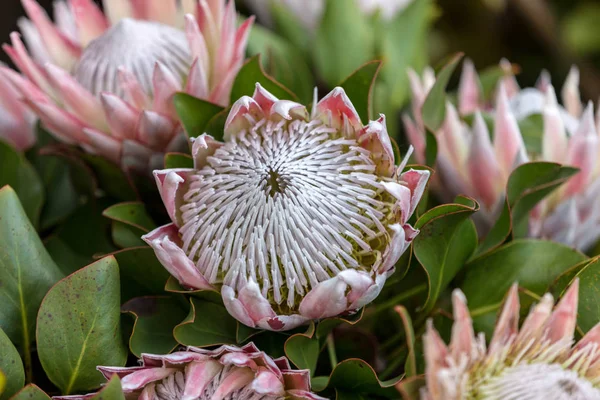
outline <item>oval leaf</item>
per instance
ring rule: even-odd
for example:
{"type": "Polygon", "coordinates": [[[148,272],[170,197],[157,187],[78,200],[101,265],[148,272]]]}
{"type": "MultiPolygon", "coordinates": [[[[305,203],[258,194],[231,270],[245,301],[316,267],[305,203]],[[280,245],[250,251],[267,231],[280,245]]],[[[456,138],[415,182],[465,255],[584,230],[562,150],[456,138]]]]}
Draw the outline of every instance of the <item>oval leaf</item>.
{"type": "Polygon", "coordinates": [[[12,397],[10,400],[49,400],[51,399],[44,391],[34,384],[29,384],[12,397]]]}
{"type": "Polygon", "coordinates": [[[286,356],[298,369],[309,369],[312,377],[314,375],[320,351],[320,346],[318,338],[303,334],[294,334],[285,343],[284,348],[286,356]]]}
{"type": "Polygon", "coordinates": [[[3,390],[0,390],[0,400],[8,399],[9,398],[23,387],[25,380],[25,375],[22,361],[17,350],[2,329],[0,329],[0,370],[4,376],[6,384],[4,386],[3,390]]]}
{"type": "Polygon", "coordinates": [[[38,317],[37,342],[40,361],[49,379],[67,395],[75,391],[82,391],[97,388],[105,379],[96,369],[97,365],[124,366],[127,358],[127,350],[121,339],[119,269],[115,258],[111,256],[102,259],[78,271],[57,283],[48,293],[41,306],[38,317]]]}
{"type": "Polygon", "coordinates": [[[121,286],[121,297],[124,302],[132,298],[142,296],[164,294],[164,287],[170,275],[167,271],[157,259],[153,250],[149,247],[144,247],[132,248],[112,253],[118,263],[121,279],[121,281],[128,283],[121,286]]]}
{"type": "Polygon", "coordinates": [[[251,96],[254,92],[257,83],[259,83],[276,97],[280,99],[297,100],[295,95],[281,84],[265,73],[260,62],[260,54],[247,60],[239,72],[234,82],[231,94],[231,104],[244,96],[251,96]]]}
{"type": "Polygon", "coordinates": [[[177,93],[173,98],[175,109],[188,137],[195,137],[199,136],[205,132],[205,129],[209,121],[213,116],[222,111],[224,107],[218,105],[195,97],[185,93],[177,93]]]}
{"type": "Polygon", "coordinates": [[[195,298],[190,298],[191,307],[189,314],[184,321],[174,328],[174,336],[180,344],[201,347],[237,343],[237,322],[227,311],[223,305],[195,298]]]}
{"type": "Polygon", "coordinates": [[[31,364],[30,344],[34,341],[36,316],[42,299],[54,283],[64,276],[50,257],[26,215],[15,192],[9,186],[0,189],[0,305],[0,327],[15,345],[23,357],[26,371],[30,372],[31,364]]]}
{"type": "Polygon", "coordinates": [[[372,100],[373,90],[377,76],[381,67],[381,61],[371,61],[362,66],[355,71],[340,84],[348,96],[355,107],[361,118],[362,122],[366,124],[369,120],[373,119],[372,100]]]}

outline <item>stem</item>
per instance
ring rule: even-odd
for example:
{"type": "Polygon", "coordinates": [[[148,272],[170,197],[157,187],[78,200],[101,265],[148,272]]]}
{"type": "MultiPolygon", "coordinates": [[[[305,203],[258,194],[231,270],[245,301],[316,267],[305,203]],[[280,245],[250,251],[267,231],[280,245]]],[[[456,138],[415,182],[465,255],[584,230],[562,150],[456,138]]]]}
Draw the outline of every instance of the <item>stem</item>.
{"type": "Polygon", "coordinates": [[[335,345],[334,340],[333,333],[329,333],[326,340],[328,353],[332,369],[332,370],[337,366],[338,362],[335,350],[335,345]]]}
{"type": "Polygon", "coordinates": [[[26,384],[32,383],[33,381],[33,377],[32,360],[30,344],[26,343],[24,347],[24,361],[23,359],[26,378],[26,384]]]}

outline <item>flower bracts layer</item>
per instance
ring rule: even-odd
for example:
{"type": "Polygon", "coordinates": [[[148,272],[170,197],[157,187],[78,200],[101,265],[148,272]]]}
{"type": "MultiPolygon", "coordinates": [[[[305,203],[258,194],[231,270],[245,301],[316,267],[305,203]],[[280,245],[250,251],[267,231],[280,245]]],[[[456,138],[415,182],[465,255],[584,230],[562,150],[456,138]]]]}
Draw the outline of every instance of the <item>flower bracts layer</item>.
{"type": "Polygon", "coordinates": [[[154,1],[104,0],[105,15],[91,0],[55,1],[55,25],[35,0],[21,0],[30,20],[21,20],[20,25],[28,46],[28,51],[16,32],[11,35],[12,44],[3,47],[23,74],[22,76],[4,67],[3,72],[20,92],[27,104],[57,138],[65,142],[80,145],[87,151],[109,158],[127,170],[147,171],[161,166],[164,153],[186,145],[171,102],[173,94],[179,90],[222,105],[227,105],[233,80],[243,62],[247,36],[253,19],[247,20],[236,30],[236,15],[233,1],[213,0],[184,1],[166,0],[154,1]]]}
{"type": "Polygon", "coordinates": [[[237,319],[248,326],[272,330],[287,330],[315,319],[335,316],[358,309],[375,298],[400,257],[418,232],[407,223],[422,195],[429,175],[428,171],[412,170],[402,173],[403,167],[396,168],[392,148],[383,117],[364,126],[349,99],[341,88],[337,88],[315,105],[311,117],[304,106],[287,100],[279,100],[258,84],[254,96],[241,98],[233,106],[226,123],[223,143],[205,134],[193,140],[194,168],[155,171],[156,180],[164,203],[173,223],[159,228],[144,237],[165,267],[185,288],[220,290],[227,309],[237,319]]]}
{"type": "Polygon", "coordinates": [[[578,280],[576,280],[553,310],[553,297],[549,294],[544,295],[538,304],[532,308],[520,329],[518,325],[520,309],[517,284],[513,286],[509,292],[488,347],[483,336],[475,337],[471,320],[464,295],[458,289],[453,293],[454,322],[450,345],[446,346],[430,321],[424,339],[424,347],[426,366],[426,386],[421,393],[424,400],[484,399],[489,400],[513,399],[526,400],[551,399],[600,399],[600,323],[591,329],[579,342],[573,344],[577,315],[578,293],[578,280]]]}
{"type": "MultiPolygon", "coordinates": [[[[252,342],[243,347],[223,346],[214,350],[207,350],[189,347],[185,350],[166,355],[143,354],[140,367],[97,367],[108,380],[114,374],[119,376],[123,391],[127,399],[151,400],[271,400],[324,400],[323,398],[310,392],[310,375],[308,370],[292,370],[287,358],[272,359],[265,353],[260,351],[252,342]]],[[[63,396],[56,399],[91,399],[95,394],[81,396],[63,396]]]]}

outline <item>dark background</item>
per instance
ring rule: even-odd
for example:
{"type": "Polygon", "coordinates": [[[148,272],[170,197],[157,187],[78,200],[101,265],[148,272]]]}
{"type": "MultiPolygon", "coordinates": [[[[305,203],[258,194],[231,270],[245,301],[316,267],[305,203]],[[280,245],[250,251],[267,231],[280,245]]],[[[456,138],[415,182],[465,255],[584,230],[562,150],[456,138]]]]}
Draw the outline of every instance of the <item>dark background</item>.
{"type": "MultiPolygon", "coordinates": [[[[597,101],[600,95],[600,0],[438,0],[436,19],[430,41],[432,64],[454,52],[463,51],[473,59],[478,69],[497,63],[503,56],[521,66],[520,83],[525,86],[534,84],[541,70],[545,68],[551,72],[555,86],[560,87],[571,65],[575,63],[581,68],[582,93],[585,98],[597,101]],[[573,33],[574,27],[584,31],[590,41],[596,39],[597,48],[581,42],[573,33]]],[[[10,32],[17,29],[16,20],[24,14],[20,0],[4,0],[1,7],[0,20],[0,37],[2,42],[8,42],[10,32]]],[[[37,0],[47,9],[51,9],[51,0],[37,0]]],[[[6,55],[2,52],[0,60],[10,63],[6,55]]]]}

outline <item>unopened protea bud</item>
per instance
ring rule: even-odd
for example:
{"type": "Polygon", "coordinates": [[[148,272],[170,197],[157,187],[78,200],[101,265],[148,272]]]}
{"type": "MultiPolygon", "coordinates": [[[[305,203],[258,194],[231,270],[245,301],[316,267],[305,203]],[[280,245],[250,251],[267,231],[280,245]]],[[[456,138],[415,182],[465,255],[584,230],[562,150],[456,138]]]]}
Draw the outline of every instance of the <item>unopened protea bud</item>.
{"type": "Polygon", "coordinates": [[[430,321],[424,337],[426,387],[421,392],[422,400],[461,400],[474,399],[497,400],[511,399],[528,400],[556,400],[560,399],[581,400],[600,399],[600,355],[598,351],[600,344],[600,323],[591,329],[579,342],[574,343],[578,300],[578,281],[576,280],[553,310],[553,297],[549,294],[544,295],[538,304],[534,306],[519,329],[519,299],[517,285],[513,286],[509,292],[488,347],[483,336],[475,337],[464,294],[458,290],[453,293],[454,322],[450,345],[447,347],[430,321]]]}
{"type": "Polygon", "coordinates": [[[248,326],[272,330],[287,330],[311,320],[335,316],[359,309],[377,296],[395,264],[418,232],[407,223],[422,195],[429,175],[428,171],[410,170],[406,172],[395,166],[392,147],[383,116],[363,127],[355,109],[342,89],[338,87],[315,105],[311,117],[304,106],[294,102],[277,99],[258,84],[253,97],[243,97],[234,104],[225,125],[225,142],[219,142],[205,134],[192,141],[195,168],[155,171],[155,177],[165,205],[173,223],[159,228],[144,237],[165,267],[188,289],[220,289],[226,307],[233,316],[248,326]]]}
{"type": "Polygon", "coordinates": [[[55,1],[55,25],[35,0],[21,0],[30,20],[24,19],[19,22],[30,52],[24,46],[18,33],[11,34],[12,45],[4,45],[5,50],[24,75],[19,75],[7,69],[3,71],[19,91],[27,104],[57,138],[65,142],[80,145],[86,150],[106,157],[121,165],[125,170],[132,169],[147,171],[149,166],[161,166],[164,153],[181,147],[182,136],[172,104],[173,93],[180,91],[226,106],[233,80],[243,61],[250,19],[236,30],[236,15],[233,1],[217,0],[196,0],[190,1],[162,0],[158,1],[104,0],[105,14],[90,0],[55,1]]]}
{"type": "MultiPolygon", "coordinates": [[[[437,193],[444,201],[451,201],[457,194],[465,194],[473,197],[481,203],[482,209],[475,217],[479,232],[485,235],[498,217],[504,201],[506,184],[515,167],[528,160],[555,162],[580,168],[580,172],[533,210],[530,216],[530,236],[548,238],[582,249],[590,248],[600,237],[600,204],[595,200],[600,192],[600,165],[598,158],[600,147],[593,107],[590,103],[580,117],[581,102],[577,86],[578,76],[576,68],[572,69],[562,91],[566,108],[558,104],[555,92],[547,73],[543,73],[536,88],[520,89],[510,74],[499,81],[494,103],[487,103],[480,97],[479,79],[471,62],[467,62],[462,73],[458,96],[459,111],[449,102],[446,107],[446,118],[442,126],[436,133],[438,143],[437,178],[433,185],[437,193]],[[544,121],[541,154],[527,153],[518,122],[533,115],[540,115],[544,121]],[[492,136],[482,116],[483,112],[493,118],[494,127],[492,136]],[[473,116],[473,122],[469,126],[464,117],[473,116]]],[[[413,120],[407,114],[403,118],[408,137],[415,148],[418,162],[425,162],[425,128],[422,121],[422,105],[435,80],[428,68],[421,79],[413,71],[409,72],[413,94],[413,120]]]]}
{"type": "MultiPolygon", "coordinates": [[[[142,354],[141,366],[133,367],[98,367],[99,371],[109,380],[115,374],[120,378],[122,390],[127,399],[152,400],[260,400],[325,400],[310,391],[310,374],[308,370],[292,370],[287,358],[272,359],[251,343],[241,348],[230,346],[223,346],[213,350],[205,350],[192,347],[166,355],[142,354]]],[[[55,399],[81,400],[94,398],[95,394],[55,397],[55,399]]]]}

